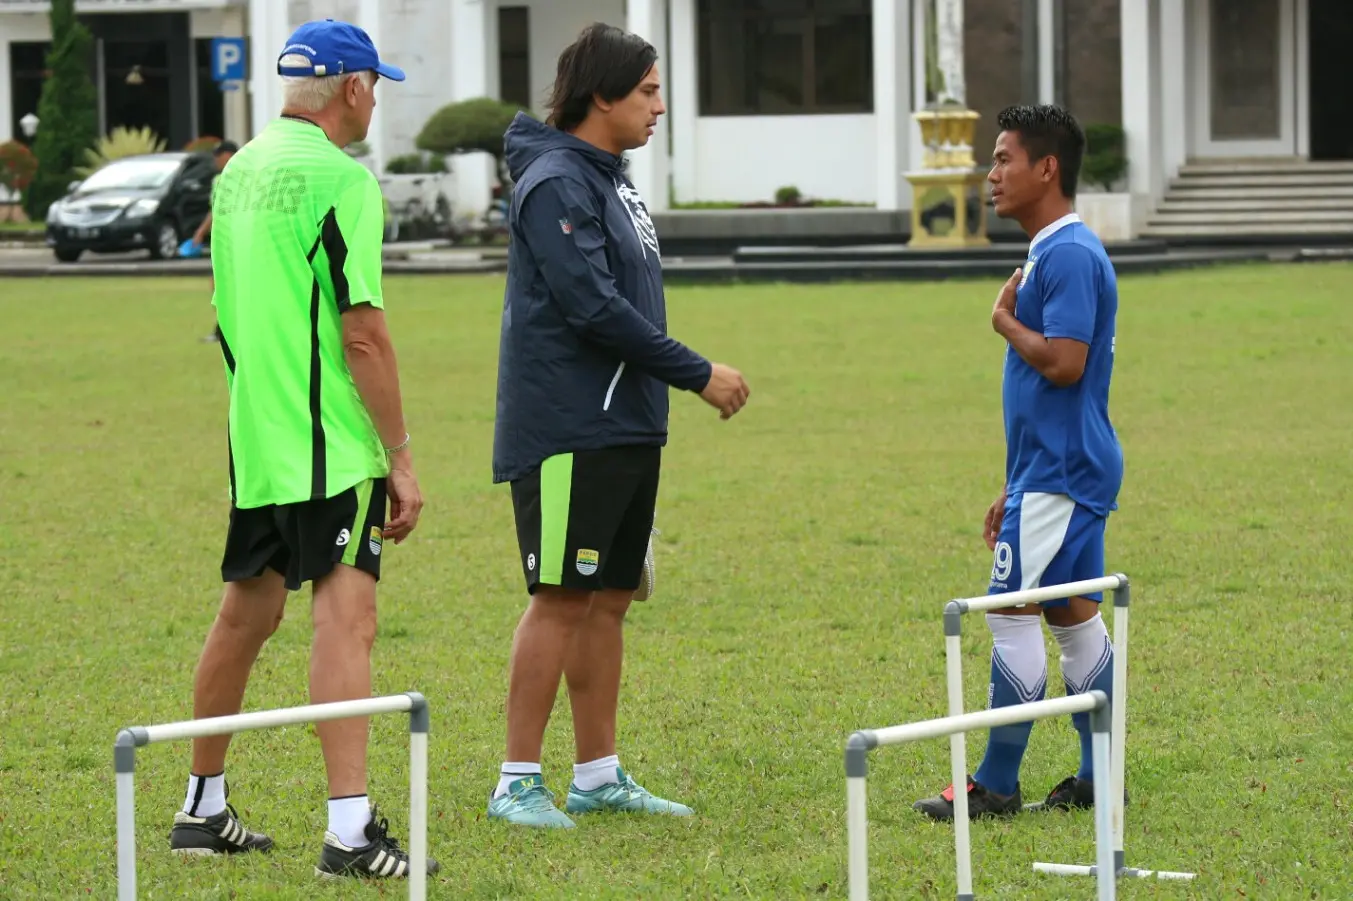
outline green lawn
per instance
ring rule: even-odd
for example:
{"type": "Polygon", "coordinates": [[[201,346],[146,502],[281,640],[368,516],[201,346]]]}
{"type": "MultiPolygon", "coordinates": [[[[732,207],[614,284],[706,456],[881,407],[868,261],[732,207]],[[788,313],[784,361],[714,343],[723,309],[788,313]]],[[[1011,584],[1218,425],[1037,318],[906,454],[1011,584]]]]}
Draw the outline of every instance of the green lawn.
{"type": "MultiPolygon", "coordinates": [[[[419,531],[387,559],[375,669],[378,694],[420,689],[432,702],[431,847],[444,866],[430,893],[437,898],[846,897],[843,744],[850,731],[945,714],[940,608],[946,598],[984,592],[990,564],[978,527],[1001,481],[1000,342],[988,325],[998,280],[933,284],[673,289],[669,301],[672,332],[745,372],[754,391],[749,408],[726,424],[694,396],[675,395],[659,510],[659,595],[631,614],[620,727],[622,763],[646,786],[696,807],[693,820],[593,819],[566,833],[511,832],[483,815],[503,752],[502,707],[510,639],[523,602],[508,493],[489,479],[501,279],[389,278],[386,289],[427,508],[419,531]]],[[[1353,493],[1353,266],[1208,268],[1164,277],[1124,277],[1112,412],[1126,449],[1126,483],[1108,533],[1110,569],[1129,572],[1134,586],[1127,819],[1129,864],[1199,872],[1195,884],[1123,883],[1120,898],[1353,898],[1353,718],[1349,714],[1353,493]]],[[[113,898],[115,884],[113,738],[121,726],[187,718],[193,665],[216,607],[227,504],[223,368],[217,346],[198,341],[210,325],[206,279],[8,280],[0,295],[5,336],[0,347],[0,561],[6,584],[0,651],[0,898],[113,898]]],[[[239,813],[279,842],[268,858],[180,863],[166,854],[166,835],[186,785],[187,744],[156,745],[139,754],[137,826],[142,898],[401,898],[404,886],[319,886],[311,873],[326,815],[320,750],[308,726],[239,736],[227,770],[239,813]]],[[[909,804],[948,783],[946,742],[879,751],[870,778],[873,897],[945,899],[954,894],[952,830],[920,821],[909,804]]],[[[1092,861],[1093,820],[1080,813],[973,827],[977,897],[1011,899],[1088,898],[1093,884],[1033,874],[1033,860],[1092,861]]],[[[309,599],[298,599],[255,670],[247,710],[306,703],[309,599]]],[[[407,840],[407,732],[401,717],[374,719],[370,790],[407,840]]],[[[1076,735],[1065,719],[1036,726],[1023,775],[1026,795],[1038,797],[1076,766],[1076,735]]],[[[561,804],[573,761],[566,698],[562,691],[543,764],[561,804]]],[[[988,634],[974,617],[965,638],[968,707],[985,702],[988,634]]],[[[1056,645],[1049,638],[1051,694],[1061,694],[1056,645]]],[[[979,762],[985,738],[972,735],[969,767],[979,762]]]]}

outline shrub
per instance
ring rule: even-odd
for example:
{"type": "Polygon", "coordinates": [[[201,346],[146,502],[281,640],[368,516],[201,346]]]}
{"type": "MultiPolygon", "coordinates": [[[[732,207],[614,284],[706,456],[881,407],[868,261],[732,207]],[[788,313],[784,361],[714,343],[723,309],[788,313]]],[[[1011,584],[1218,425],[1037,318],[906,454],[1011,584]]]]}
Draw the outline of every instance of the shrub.
{"type": "Polygon", "coordinates": [[[187,143],[183,149],[185,152],[194,153],[211,152],[220,143],[222,139],[212,136],[201,136],[187,143]]]}
{"type": "Polygon", "coordinates": [[[1125,130],[1117,124],[1095,123],[1086,126],[1086,151],[1082,165],[1081,176],[1088,183],[1102,187],[1106,191],[1112,191],[1117,183],[1125,176],[1128,167],[1125,130]]]}
{"type": "Polygon", "coordinates": [[[73,170],[80,178],[86,178],[112,160],[139,155],[162,152],[167,143],[155,134],[148,126],[137,129],[130,129],[119,126],[108,135],[98,139],[94,147],[85,150],[84,157],[86,165],[77,167],[73,170]]]}
{"type": "Polygon", "coordinates": [[[410,153],[397,156],[389,160],[386,166],[387,173],[394,174],[442,173],[448,171],[444,157],[439,154],[410,153]]]}
{"type": "Polygon", "coordinates": [[[421,150],[441,155],[480,151],[489,153],[500,161],[504,155],[504,134],[521,107],[514,104],[486,97],[472,99],[443,106],[429,118],[415,140],[415,146],[421,150]]]}
{"type": "Polygon", "coordinates": [[[18,141],[7,141],[0,144],[0,185],[12,192],[25,192],[38,170],[38,162],[36,157],[28,147],[18,141]]]}

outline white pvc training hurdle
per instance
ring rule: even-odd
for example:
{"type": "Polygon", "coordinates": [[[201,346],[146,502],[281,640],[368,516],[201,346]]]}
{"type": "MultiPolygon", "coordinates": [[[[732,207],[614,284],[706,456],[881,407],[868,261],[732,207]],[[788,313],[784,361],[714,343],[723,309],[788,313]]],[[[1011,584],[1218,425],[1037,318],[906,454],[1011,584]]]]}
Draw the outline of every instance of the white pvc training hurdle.
{"type": "MultiPolygon", "coordinates": [[[[963,698],[961,650],[962,616],[969,613],[985,612],[1108,591],[1113,595],[1113,634],[1114,658],[1110,766],[1102,769],[1097,759],[1094,763],[1095,773],[1110,772],[1113,867],[1119,877],[1193,880],[1196,873],[1147,870],[1126,867],[1124,828],[1128,636],[1130,587],[1127,575],[1120,573],[1099,578],[993,595],[951,600],[944,606],[944,624],[948,707],[950,716],[963,714],[963,698]]],[[[955,732],[951,737],[951,759],[954,794],[954,825],[957,845],[966,855],[970,840],[967,795],[960,789],[967,781],[965,734],[955,732]]],[[[1083,865],[1034,862],[1033,870],[1052,875],[1097,875],[1097,865],[1083,865]]],[[[971,875],[966,882],[960,872],[959,898],[971,890],[971,875]]],[[[1099,804],[1099,780],[1096,780],[1096,809],[1099,804]]]]}
{"type": "Polygon", "coordinates": [[[135,765],[137,748],[153,743],[239,733],[246,731],[397,712],[409,713],[410,741],[409,898],[413,901],[425,901],[427,880],[427,804],[429,711],[426,699],[419,692],[270,710],[124,729],[118,733],[115,744],[117,832],[118,901],[136,901],[135,797],[135,765]]]}
{"type": "MultiPolygon", "coordinates": [[[[1109,767],[1110,741],[1110,713],[1108,697],[1101,690],[883,728],[857,731],[847,741],[845,753],[849,855],[849,901],[868,901],[867,791],[868,752],[879,747],[945,736],[961,735],[965,732],[1083,712],[1091,712],[1093,761],[1096,769],[1109,767]]],[[[1108,782],[1098,779],[1095,784],[1096,861],[1097,901],[1114,901],[1116,889],[1108,782]]],[[[972,901],[970,848],[958,839],[960,832],[956,830],[956,863],[959,886],[958,901],[972,901]]],[[[967,784],[961,776],[956,786],[967,784]]],[[[964,793],[956,791],[956,798],[964,793]]]]}

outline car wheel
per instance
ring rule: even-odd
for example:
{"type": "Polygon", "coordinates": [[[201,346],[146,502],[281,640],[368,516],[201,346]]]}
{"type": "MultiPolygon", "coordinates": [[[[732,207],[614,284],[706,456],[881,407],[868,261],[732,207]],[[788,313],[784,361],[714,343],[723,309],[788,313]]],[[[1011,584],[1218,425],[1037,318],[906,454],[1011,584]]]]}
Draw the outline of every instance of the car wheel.
{"type": "Polygon", "coordinates": [[[177,231],[172,222],[163,222],[158,227],[155,241],[151,248],[151,257],[157,259],[174,259],[178,254],[179,239],[177,231]]]}
{"type": "Polygon", "coordinates": [[[74,263],[78,261],[82,254],[82,250],[77,248],[66,248],[57,246],[54,250],[54,255],[59,262],[66,263],[74,263]]]}

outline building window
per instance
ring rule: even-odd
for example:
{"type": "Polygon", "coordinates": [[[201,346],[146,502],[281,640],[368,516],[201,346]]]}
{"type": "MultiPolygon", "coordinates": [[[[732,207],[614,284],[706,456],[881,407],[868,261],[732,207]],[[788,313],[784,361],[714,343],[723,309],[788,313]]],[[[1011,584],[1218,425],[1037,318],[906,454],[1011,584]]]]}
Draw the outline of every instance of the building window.
{"type": "Polygon", "coordinates": [[[700,112],[704,116],[857,113],[873,112],[873,52],[871,0],[698,0],[698,44],[700,112]]]}
{"type": "Polygon", "coordinates": [[[37,115],[43,82],[46,76],[46,56],[52,46],[47,42],[11,42],[10,47],[10,77],[12,111],[11,134],[15,140],[31,145],[33,141],[25,136],[19,123],[24,116],[30,113],[37,115]]]}
{"type": "Polygon", "coordinates": [[[527,109],[534,108],[531,93],[530,46],[529,35],[529,8],[525,6],[503,6],[498,9],[500,99],[527,109]]]}
{"type": "Polygon", "coordinates": [[[206,136],[220,138],[225,138],[225,95],[219,83],[212,79],[212,65],[211,38],[199,38],[194,41],[195,65],[196,69],[197,117],[194,139],[206,136]]]}

